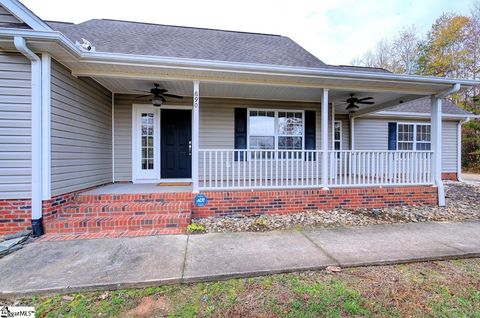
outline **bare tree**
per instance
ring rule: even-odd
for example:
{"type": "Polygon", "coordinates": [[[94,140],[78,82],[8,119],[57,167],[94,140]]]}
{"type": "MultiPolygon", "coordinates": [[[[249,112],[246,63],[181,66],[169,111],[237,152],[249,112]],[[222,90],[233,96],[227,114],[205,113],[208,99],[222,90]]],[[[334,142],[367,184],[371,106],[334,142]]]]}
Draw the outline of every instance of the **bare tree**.
{"type": "Polygon", "coordinates": [[[383,39],[377,43],[374,50],[368,50],[362,55],[353,59],[351,62],[352,65],[356,65],[370,67],[382,68],[390,70],[394,64],[392,53],[392,46],[387,40],[383,39]]]}
{"type": "Polygon", "coordinates": [[[382,39],[382,40],[378,42],[375,49],[375,53],[376,67],[383,68],[388,70],[392,70],[393,60],[392,47],[390,43],[390,42],[385,39],[382,39]]]}
{"type": "MultiPolygon", "coordinates": [[[[469,35],[466,44],[471,56],[470,75],[474,79],[478,79],[480,75],[480,0],[473,1],[471,12],[471,17],[469,29],[468,31],[469,35]]],[[[473,87],[473,96],[478,99],[480,94],[480,87],[473,87]]]]}
{"type": "Polygon", "coordinates": [[[397,73],[413,74],[415,72],[416,68],[419,51],[420,44],[420,40],[417,34],[416,28],[414,25],[407,27],[400,31],[393,41],[394,55],[393,59],[395,60],[395,67],[393,71],[397,73]]]}

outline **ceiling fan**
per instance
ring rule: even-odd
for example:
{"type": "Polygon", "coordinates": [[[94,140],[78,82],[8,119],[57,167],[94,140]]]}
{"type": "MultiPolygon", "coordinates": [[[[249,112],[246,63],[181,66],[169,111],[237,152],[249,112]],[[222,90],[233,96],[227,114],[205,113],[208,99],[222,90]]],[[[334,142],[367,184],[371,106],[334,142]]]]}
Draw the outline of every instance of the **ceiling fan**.
{"type": "Polygon", "coordinates": [[[359,108],[360,107],[356,104],[361,104],[372,105],[375,103],[372,101],[368,101],[373,99],[373,97],[369,97],[361,98],[360,99],[355,97],[355,94],[351,93],[353,94],[350,94],[350,98],[344,101],[349,104],[347,106],[345,109],[346,110],[350,113],[355,113],[359,108]]]}
{"type": "MultiPolygon", "coordinates": [[[[150,89],[150,93],[147,95],[138,96],[137,98],[151,97],[153,99],[149,100],[152,102],[153,106],[160,107],[163,103],[167,101],[165,97],[170,97],[174,98],[183,99],[183,96],[176,95],[167,93],[169,91],[166,89],[158,87],[161,85],[154,83],[154,88],[150,89]]],[[[145,91],[140,91],[143,92],[145,91]]]]}

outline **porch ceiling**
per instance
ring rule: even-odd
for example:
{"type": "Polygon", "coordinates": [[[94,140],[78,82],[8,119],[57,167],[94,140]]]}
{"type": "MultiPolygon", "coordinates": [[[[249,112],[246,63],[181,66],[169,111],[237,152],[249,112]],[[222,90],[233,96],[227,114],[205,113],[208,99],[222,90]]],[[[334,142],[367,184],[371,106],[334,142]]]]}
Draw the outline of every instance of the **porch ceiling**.
{"type": "MultiPolygon", "coordinates": [[[[321,89],[312,87],[281,86],[277,85],[255,84],[240,84],[213,82],[200,82],[200,98],[226,98],[245,99],[308,102],[320,103],[321,99],[321,89]]],[[[192,97],[193,86],[192,81],[180,80],[147,80],[124,78],[94,77],[95,80],[113,92],[123,94],[140,94],[141,90],[147,92],[153,87],[153,83],[159,83],[161,87],[168,89],[170,93],[188,97],[192,97]]],[[[329,94],[329,101],[334,103],[337,114],[346,113],[345,109],[346,105],[345,101],[352,92],[359,98],[370,96],[374,97],[375,104],[372,106],[363,105],[360,107],[366,111],[370,108],[377,110],[379,106],[380,108],[398,105],[400,100],[405,102],[416,98],[420,98],[426,95],[415,95],[395,92],[375,91],[374,89],[362,90],[353,88],[351,89],[330,89],[329,94]]]]}

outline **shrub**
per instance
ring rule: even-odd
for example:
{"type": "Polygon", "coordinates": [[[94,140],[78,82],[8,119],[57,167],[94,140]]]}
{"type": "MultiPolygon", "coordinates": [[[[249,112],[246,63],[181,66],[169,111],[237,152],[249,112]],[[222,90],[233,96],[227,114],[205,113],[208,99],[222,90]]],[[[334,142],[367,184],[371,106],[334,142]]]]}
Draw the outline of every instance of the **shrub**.
{"type": "Polygon", "coordinates": [[[187,233],[192,234],[204,233],[206,232],[206,228],[203,224],[195,223],[193,222],[187,226],[187,233]]]}

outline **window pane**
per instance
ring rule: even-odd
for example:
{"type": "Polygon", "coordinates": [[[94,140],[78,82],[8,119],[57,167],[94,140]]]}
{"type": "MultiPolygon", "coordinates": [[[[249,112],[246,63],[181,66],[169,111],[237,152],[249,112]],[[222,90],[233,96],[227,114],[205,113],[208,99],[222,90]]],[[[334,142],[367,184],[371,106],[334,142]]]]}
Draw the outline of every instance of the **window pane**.
{"type": "Polygon", "coordinates": [[[413,141],[412,143],[408,142],[399,142],[398,145],[398,150],[413,150],[413,141]]]}
{"type": "Polygon", "coordinates": [[[154,147],[153,142],[154,126],[153,118],[154,120],[154,113],[141,113],[141,143],[142,147],[141,152],[141,166],[143,170],[149,170],[153,169],[154,147]]]}
{"type": "Polygon", "coordinates": [[[417,128],[417,133],[416,140],[419,141],[431,141],[430,125],[418,125],[417,128]]]}
{"type": "Polygon", "coordinates": [[[399,142],[406,141],[413,141],[413,135],[414,125],[412,124],[399,124],[398,127],[398,140],[399,142]]]}
{"type": "Polygon", "coordinates": [[[334,150],[341,150],[341,142],[337,141],[335,141],[334,144],[334,150]]]}
{"type": "Polygon", "coordinates": [[[250,139],[250,149],[274,149],[275,139],[273,136],[251,136],[250,139]]]}
{"type": "Polygon", "coordinates": [[[417,149],[415,150],[427,151],[431,150],[431,144],[429,143],[417,143],[416,146],[417,149]]]}
{"type": "Polygon", "coordinates": [[[334,122],[334,140],[340,140],[341,138],[341,127],[340,122],[334,122]]]}
{"type": "Polygon", "coordinates": [[[299,136],[303,135],[303,130],[302,113],[298,112],[278,112],[278,135],[288,135],[299,136]]]}
{"type": "Polygon", "coordinates": [[[298,149],[302,149],[302,137],[279,137],[278,140],[278,149],[282,150],[289,149],[293,149],[297,150],[298,149]]]}
{"type": "Polygon", "coordinates": [[[249,122],[250,135],[255,136],[274,136],[275,132],[274,116],[274,112],[260,111],[250,111],[249,122]]]}

